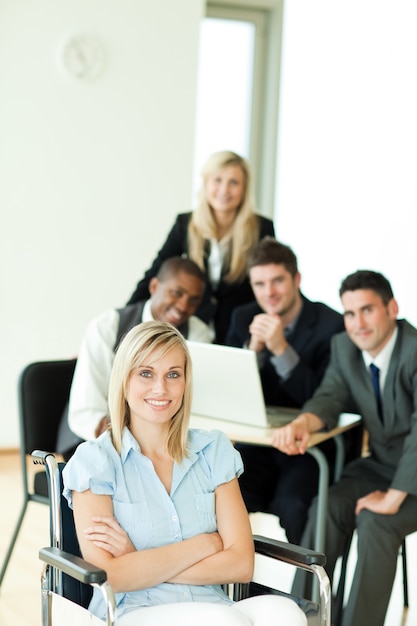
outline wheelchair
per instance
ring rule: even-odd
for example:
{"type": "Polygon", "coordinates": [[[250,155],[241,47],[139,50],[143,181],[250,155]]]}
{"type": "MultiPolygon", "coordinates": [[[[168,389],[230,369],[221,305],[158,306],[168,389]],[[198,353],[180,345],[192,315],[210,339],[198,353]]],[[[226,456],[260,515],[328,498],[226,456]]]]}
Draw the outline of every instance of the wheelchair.
{"type": "MultiPolygon", "coordinates": [[[[93,587],[98,587],[106,600],[107,611],[106,626],[117,626],[114,594],[107,580],[106,572],[81,559],[72,512],[62,494],[62,471],[65,464],[58,462],[54,454],[36,449],[32,454],[33,463],[45,466],[48,485],[50,512],[50,545],[39,550],[39,558],[44,563],[41,579],[42,609],[42,626],[71,626],[75,623],[79,626],[103,626],[103,621],[91,614],[87,609],[92,593],[93,587]]],[[[274,562],[282,562],[310,572],[314,578],[319,591],[317,602],[301,598],[296,598],[272,586],[266,586],[262,578],[258,580],[256,564],[253,581],[245,584],[237,583],[227,586],[228,595],[236,601],[255,595],[274,593],[294,599],[306,614],[309,626],[331,626],[331,598],[330,581],[324,569],[326,560],[323,554],[294,545],[261,536],[254,535],[256,559],[266,557],[274,562]]]]}

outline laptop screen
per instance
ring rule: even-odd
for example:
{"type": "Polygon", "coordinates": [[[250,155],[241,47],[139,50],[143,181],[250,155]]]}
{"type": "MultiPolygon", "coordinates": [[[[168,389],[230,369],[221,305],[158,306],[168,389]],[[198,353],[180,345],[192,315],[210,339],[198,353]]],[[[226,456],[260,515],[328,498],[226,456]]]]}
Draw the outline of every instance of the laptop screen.
{"type": "MultiPolygon", "coordinates": [[[[192,361],[193,375],[193,389],[192,414],[260,427],[268,427],[272,426],[266,411],[255,351],[213,344],[200,343],[188,341],[192,361]]],[[[295,409],[280,410],[278,415],[276,410],[273,424],[280,425],[289,421],[296,415],[295,409]]]]}

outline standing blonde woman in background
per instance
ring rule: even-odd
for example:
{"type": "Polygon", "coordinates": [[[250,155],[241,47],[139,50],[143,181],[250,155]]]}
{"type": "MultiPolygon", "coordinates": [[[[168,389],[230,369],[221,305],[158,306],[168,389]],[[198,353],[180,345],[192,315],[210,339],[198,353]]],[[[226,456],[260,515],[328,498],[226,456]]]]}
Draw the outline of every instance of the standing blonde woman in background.
{"type": "MultiPolygon", "coordinates": [[[[153,321],[140,324],[129,331],[116,353],[109,388],[110,429],[95,440],[81,444],[64,469],[64,493],[73,509],[78,539],[83,557],[106,571],[109,582],[116,593],[116,613],[120,626],[180,625],[252,626],[306,626],[307,620],[301,609],[290,599],[274,595],[255,597],[235,603],[224,593],[221,584],[238,581],[247,582],[251,579],[254,562],[254,549],[249,519],[240,492],[237,478],[243,470],[240,456],[223,432],[189,429],[191,398],[191,363],[186,341],[174,326],[166,323],[153,321]]],[[[95,589],[89,609],[104,620],[105,606],[100,590],[95,589]]]]}
{"type": "Polygon", "coordinates": [[[214,325],[216,343],[224,343],[229,325],[231,313],[236,306],[253,301],[254,297],[247,276],[246,262],[248,254],[264,236],[274,236],[274,226],[271,220],[255,213],[255,209],[251,186],[251,177],[249,165],[246,160],[232,152],[224,151],[213,154],[204,165],[202,172],[202,184],[199,195],[198,207],[192,212],[179,214],[165,242],[148,270],[138,284],[128,303],[130,304],[149,297],[148,285],[164,260],[172,256],[189,256],[207,275],[206,289],[202,304],[195,314],[203,320],[214,325]]]}

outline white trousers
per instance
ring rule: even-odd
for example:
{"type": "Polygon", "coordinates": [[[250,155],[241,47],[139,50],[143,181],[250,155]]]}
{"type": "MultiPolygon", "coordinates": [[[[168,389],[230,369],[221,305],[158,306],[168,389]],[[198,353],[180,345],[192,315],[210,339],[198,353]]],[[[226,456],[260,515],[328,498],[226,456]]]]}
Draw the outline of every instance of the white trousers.
{"type": "Polygon", "coordinates": [[[131,611],[120,617],[117,621],[118,626],[241,626],[306,626],[307,620],[305,615],[295,602],[284,597],[272,595],[265,595],[250,598],[237,602],[232,605],[197,602],[188,602],[145,607],[131,611]]]}

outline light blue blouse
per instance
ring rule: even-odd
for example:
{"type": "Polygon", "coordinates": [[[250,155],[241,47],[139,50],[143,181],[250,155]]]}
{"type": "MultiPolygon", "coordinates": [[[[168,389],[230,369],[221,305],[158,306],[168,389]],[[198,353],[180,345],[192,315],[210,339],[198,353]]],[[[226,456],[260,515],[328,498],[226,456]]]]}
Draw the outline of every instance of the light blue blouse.
{"type": "MultiPolygon", "coordinates": [[[[128,534],[132,542],[138,550],[157,547],[180,541],[201,533],[214,532],[217,528],[214,491],[221,484],[229,481],[243,472],[243,466],[240,456],[224,433],[216,430],[208,431],[190,429],[188,435],[189,456],[180,464],[174,463],[171,493],[167,492],[156,473],[151,460],[142,454],[139,445],[128,429],[123,432],[122,452],[120,457],[113,446],[108,431],[95,440],[82,443],[64,469],[64,494],[72,508],[72,490],[80,492],[90,489],[93,493],[111,495],[113,502],[114,516],[128,534]]],[[[212,585],[203,586],[163,583],[154,587],[138,591],[116,594],[116,602],[119,615],[138,607],[185,601],[231,602],[220,586],[212,585]]],[[[105,616],[104,602],[100,591],[95,589],[89,609],[102,620],[105,616]]]]}

